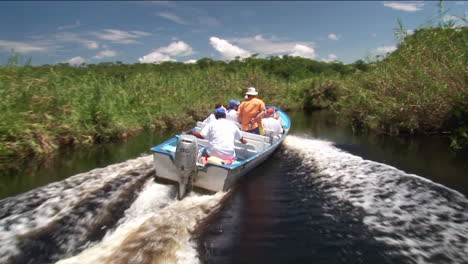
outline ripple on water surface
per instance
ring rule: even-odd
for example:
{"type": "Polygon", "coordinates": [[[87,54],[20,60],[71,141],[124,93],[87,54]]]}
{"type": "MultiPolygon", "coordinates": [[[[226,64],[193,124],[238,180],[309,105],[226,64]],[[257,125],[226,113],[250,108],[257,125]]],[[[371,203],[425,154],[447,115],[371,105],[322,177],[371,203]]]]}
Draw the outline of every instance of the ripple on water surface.
{"type": "Polygon", "coordinates": [[[17,196],[1,200],[0,221],[0,263],[52,263],[60,259],[59,263],[198,263],[197,253],[190,236],[199,222],[217,208],[225,194],[205,195],[193,194],[181,201],[174,200],[176,190],[174,186],[154,183],[154,165],[150,155],[73,176],[65,180],[48,185],[17,196]]]}
{"type": "Polygon", "coordinates": [[[153,179],[154,169],[151,156],[143,157],[76,175],[0,202],[0,263],[125,263],[384,263],[468,263],[468,215],[466,198],[457,192],[419,177],[380,163],[369,161],[342,151],[329,142],[292,136],[288,136],[280,150],[247,177],[246,181],[228,197],[223,193],[204,195],[193,193],[182,201],[174,199],[176,190],[173,186],[155,183],[153,179]]]}
{"type": "Polygon", "coordinates": [[[393,167],[363,159],[345,152],[335,147],[330,142],[293,136],[288,136],[281,149],[261,166],[253,171],[209,226],[198,240],[201,258],[206,263],[397,263],[466,263],[468,254],[467,235],[467,202],[463,195],[415,175],[408,174],[393,167]]]}
{"type": "Polygon", "coordinates": [[[376,240],[392,247],[397,254],[402,254],[415,263],[466,263],[468,259],[468,224],[467,200],[462,194],[413,174],[408,174],[393,167],[383,164],[366,160],[337,149],[329,142],[291,136],[286,139],[286,145],[289,150],[299,154],[304,159],[303,165],[313,167],[317,170],[317,175],[310,176],[315,183],[326,187],[329,196],[350,204],[356,208],[363,210],[364,215],[363,222],[373,234],[376,240]]]}

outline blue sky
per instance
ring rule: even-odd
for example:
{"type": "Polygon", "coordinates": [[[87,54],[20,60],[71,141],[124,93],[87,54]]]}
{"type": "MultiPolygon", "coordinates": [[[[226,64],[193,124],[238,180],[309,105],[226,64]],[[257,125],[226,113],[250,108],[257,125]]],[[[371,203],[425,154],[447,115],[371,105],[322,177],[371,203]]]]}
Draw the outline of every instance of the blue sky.
{"type": "MultiPolygon", "coordinates": [[[[129,2],[117,1],[36,1],[32,2],[13,1],[9,2],[1,1],[0,9],[0,64],[5,64],[13,49],[25,58],[31,58],[33,65],[67,62],[74,64],[119,61],[126,63],[155,63],[166,61],[190,62],[206,57],[218,60],[231,60],[237,56],[246,57],[256,53],[261,57],[283,55],[300,56],[323,61],[340,61],[346,63],[393,51],[397,43],[393,34],[399,18],[410,33],[415,29],[428,24],[437,15],[438,1],[252,1],[133,1],[129,2]]],[[[467,16],[468,2],[458,1],[445,1],[444,5],[448,11],[444,17],[467,16]]]]}

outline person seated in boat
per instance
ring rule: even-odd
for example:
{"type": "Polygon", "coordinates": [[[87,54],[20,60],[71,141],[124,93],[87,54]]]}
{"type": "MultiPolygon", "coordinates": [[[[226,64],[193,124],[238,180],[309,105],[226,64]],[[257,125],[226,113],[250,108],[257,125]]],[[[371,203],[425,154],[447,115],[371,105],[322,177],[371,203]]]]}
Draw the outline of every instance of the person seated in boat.
{"type": "MultiPolygon", "coordinates": [[[[267,111],[269,108],[266,109],[258,114],[255,118],[251,120],[251,122],[255,122],[253,121],[259,122],[259,120],[263,120],[262,119],[267,117],[268,115],[267,116],[267,111]]],[[[270,117],[273,117],[275,119],[279,119],[280,115],[280,113],[275,110],[274,109],[275,108],[270,108],[272,109],[274,110],[272,111],[275,111],[274,114],[270,117]]]]}
{"type": "Polygon", "coordinates": [[[228,120],[238,123],[238,113],[237,111],[240,104],[241,103],[237,100],[232,99],[232,100],[229,101],[229,108],[227,109],[226,118],[228,120]]]}
{"type": "Polygon", "coordinates": [[[283,133],[282,120],[274,116],[280,116],[275,114],[275,109],[273,108],[267,108],[265,112],[265,117],[261,120],[263,128],[270,131],[277,132],[279,136],[283,133]]]}
{"type": "Polygon", "coordinates": [[[240,129],[232,122],[226,119],[226,109],[220,107],[215,110],[214,115],[216,120],[205,125],[200,132],[190,130],[186,131],[187,134],[191,134],[201,139],[207,139],[209,143],[207,147],[202,151],[202,156],[214,156],[224,160],[232,160],[235,156],[235,141],[238,140],[244,144],[248,141],[242,137],[240,129]]]}
{"type": "Polygon", "coordinates": [[[238,108],[239,120],[242,126],[242,130],[248,132],[256,134],[260,134],[260,130],[259,126],[261,125],[256,118],[258,114],[265,110],[265,103],[261,99],[257,97],[258,93],[254,87],[249,87],[246,93],[247,99],[242,102],[238,108]]]}
{"type": "Polygon", "coordinates": [[[267,114],[267,110],[271,108],[267,108],[261,112],[255,117],[250,120],[251,123],[258,122],[262,125],[260,133],[261,135],[265,134],[265,129],[263,126],[263,122],[260,122],[260,120],[264,120],[262,119],[268,117],[272,117],[275,119],[279,119],[280,113],[278,112],[273,108],[270,109],[274,109],[269,111],[274,111],[273,115],[269,115],[267,114]],[[263,129],[263,133],[262,131],[263,129]]]}
{"type": "MultiPolygon", "coordinates": [[[[203,122],[203,123],[207,123],[207,124],[215,120],[216,120],[215,116],[212,112],[203,122]]],[[[220,107],[225,109],[223,105],[224,104],[216,104],[214,109],[220,108],[220,107]]]]}

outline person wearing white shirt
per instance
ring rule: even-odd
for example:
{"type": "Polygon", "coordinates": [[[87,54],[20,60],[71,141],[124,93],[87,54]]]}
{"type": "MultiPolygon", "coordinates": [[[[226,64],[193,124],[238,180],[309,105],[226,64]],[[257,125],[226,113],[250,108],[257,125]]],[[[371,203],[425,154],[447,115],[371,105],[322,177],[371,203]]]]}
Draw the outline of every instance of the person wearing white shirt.
{"type": "MultiPolygon", "coordinates": [[[[211,113],[204,121],[203,119],[203,123],[207,123],[207,124],[215,120],[216,120],[214,113],[211,113]]],[[[217,108],[221,108],[220,107],[226,110],[222,104],[216,104],[215,107],[215,111],[217,108]]]]}
{"type": "Polygon", "coordinates": [[[187,134],[191,134],[199,138],[203,139],[207,139],[209,143],[202,156],[214,156],[219,158],[225,160],[231,159],[235,157],[235,141],[238,140],[244,144],[248,141],[242,137],[240,129],[232,122],[226,119],[226,110],[221,107],[215,110],[214,115],[216,119],[204,126],[202,130],[198,132],[190,130],[186,131],[187,134]]]}
{"type": "Polygon", "coordinates": [[[240,103],[239,101],[233,99],[229,101],[229,108],[227,109],[226,118],[226,119],[234,122],[239,123],[238,118],[238,114],[237,110],[240,103]]]}
{"type": "Polygon", "coordinates": [[[275,116],[275,109],[273,108],[267,108],[265,112],[265,116],[262,120],[262,125],[265,130],[276,132],[279,134],[283,133],[282,121],[275,116]]]}

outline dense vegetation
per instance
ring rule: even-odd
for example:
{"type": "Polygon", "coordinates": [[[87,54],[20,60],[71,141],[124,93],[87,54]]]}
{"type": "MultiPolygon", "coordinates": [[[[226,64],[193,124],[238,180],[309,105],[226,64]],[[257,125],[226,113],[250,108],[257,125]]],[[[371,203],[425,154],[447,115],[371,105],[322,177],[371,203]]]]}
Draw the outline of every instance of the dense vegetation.
{"type": "Polygon", "coordinates": [[[363,127],[392,134],[407,133],[411,134],[426,133],[442,133],[451,134],[453,148],[467,148],[468,142],[468,28],[440,28],[419,29],[413,34],[405,37],[397,50],[378,63],[371,64],[371,70],[367,72],[358,72],[346,81],[346,88],[342,90],[339,102],[335,105],[342,117],[352,122],[357,127],[363,127]]]}
{"type": "Polygon", "coordinates": [[[452,136],[453,147],[467,147],[468,111],[467,78],[467,28],[460,29],[442,28],[419,30],[402,41],[397,50],[382,60],[366,63],[361,60],[348,65],[337,62],[326,63],[297,57],[281,57],[259,58],[255,56],[242,60],[220,61],[204,58],[193,64],[170,62],[159,64],[137,64],[105,63],[75,67],[65,64],[34,66],[18,66],[18,57],[14,55],[7,64],[0,68],[0,164],[15,157],[54,152],[59,146],[90,144],[121,139],[143,128],[149,128],[157,131],[184,128],[207,116],[216,103],[224,103],[233,98],[241,100],[246,87],[255,86],[267,104],[277,105],[285,109],[311,107],[321,108],[331,106],[344,118],[357,127],[368,128],[388,133],[447,133],[452,136]]]}
{"type": "Polygon", "coordinates": [[[76,67],[65,64],[37,66],[15,66],[18,59],[11,59],[8,66],[0,68],[0,91],[2,98],[0,105],[0,153],[3,161],[14,156],[54,152],[60,145],[90,144],[119,139],[145,127],[157,130],[186,127],[193,122],[207,116],[216,103],[227,103],[229,99],[235,98],[241,100],[247,86],[255,86],[268,104],[278,105],[285,108],[302,107],[306,104],[311,104],[311,98],[320,98],[320,83],[326,83],[327,89],[331,89],[334,78],[338,79],[340,74],[350,74],[354,68],[340,63],[324,63],[296,57],[261,59],[252,57],[242,61],[236,60],[230,62],[216,61],[207,58],[200,60],[195,64],[168,62],[157,65],[149,64],[138,64],[106,63],[76,67]]]}

